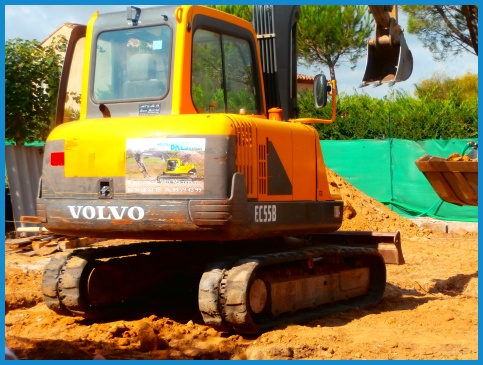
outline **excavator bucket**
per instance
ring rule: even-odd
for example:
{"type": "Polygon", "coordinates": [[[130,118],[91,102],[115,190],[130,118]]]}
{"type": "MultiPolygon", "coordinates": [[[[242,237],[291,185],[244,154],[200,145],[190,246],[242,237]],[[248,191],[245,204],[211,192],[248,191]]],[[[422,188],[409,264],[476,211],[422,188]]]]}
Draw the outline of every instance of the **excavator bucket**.
{"type": "Polygon", "coordinates": [[[394,83],[407,80],[411,75],[413,68],[413,57],[402,34],[400,34],[399,45],[393,45],[389,43],[381,43],[377,42],[373,39],[369,40],[368,45],[366,67],[361,86],[362,87],[370,85],[379,86],[383,83],[388,83],[391,87],[394,83]]]}
{"type": "Polygon", "coordinates": [[[478,161],[447,161],[446,159],[428,155],[424,155],[415,161],[418,168],[425,176],[437,194],[443,201],[462,206],[478,206],[478,161]]]}

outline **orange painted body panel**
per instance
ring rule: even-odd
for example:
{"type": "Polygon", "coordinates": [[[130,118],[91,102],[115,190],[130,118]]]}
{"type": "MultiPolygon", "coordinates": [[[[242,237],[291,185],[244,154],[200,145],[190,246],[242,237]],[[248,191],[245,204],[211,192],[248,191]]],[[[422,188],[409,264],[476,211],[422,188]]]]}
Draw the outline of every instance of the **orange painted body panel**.
{"type": "Polygon", "coordinates": [[[316,151],[317,145],[320,145],[316,131],[311,127],[303,125],[304,129],[298,128],[293,130],[292,135],[292,144],[297,147],[293,149],[293,183],[294,187],[293,200],[316,200],[317,179],[316,172],[317,163],[316,160],[316,151]]]}
{"type": "Polygon", "coordinates": [[[191,43],[192,35],[185,32],[188,23],[193,16],[193,7],[182,6],[176,11],[177,34],[177,38],[175,46],[175,50],[174,65],[173,69],[174,73],[172,111],[173,114],[184,114],[197,113],[191,99],[191,73],[185,70],[191,70],[191,43]]]}
{"type": "MultiPolygon", "coordinates": [[[[290,124],[281,122],[271,121],[257,123],[257,145],[265,145],[269,141],[271,142],[276,150],[291,183],[293,174],[292,169],[293,164],[292,145],[292,129],[290,124]],[[275,129],[275,123],[277,124],[275,129]]],[[[258,200],[261,201],[293,201],[293,195],[277,195],[269,194],[269,191],[263,192],[259,191],[258,200]]],[[[271,179],[270,171],[267,171],[267,179],[271,179]]],[[[268,150],[266,154],[270,154],[268,150]]]]}
{"type": "MultiPolygon", "coordinates": [[[[250,198],[257,196],[257,201],[307,201],[340,200],[339,196],[333,196],[330,192],[326,172],[326,167],[322,156],[318,134],[313,127],[299,123],[293,123],[255,118],[250,118],[249,127],[252,135],[251,140],[258,148],[250,150],[251,161],[256,161],[256,173],[251,174],[246,178],[247,186],[256,186],[259,194],[251,194],[250,198]],[[280,195],[269,194],[263,187],[266,183],[263,179],[270,179],[269,173],[266,169],[267,162],[263,155],[263,150],[268,141],[273,145],[287,175],[292,187],[292,193],[280,195]]],[[[237,156],[244,155],[238,147],[237,156]]],[[[248,118],[238,117],[245,120],[248,118]]]]}

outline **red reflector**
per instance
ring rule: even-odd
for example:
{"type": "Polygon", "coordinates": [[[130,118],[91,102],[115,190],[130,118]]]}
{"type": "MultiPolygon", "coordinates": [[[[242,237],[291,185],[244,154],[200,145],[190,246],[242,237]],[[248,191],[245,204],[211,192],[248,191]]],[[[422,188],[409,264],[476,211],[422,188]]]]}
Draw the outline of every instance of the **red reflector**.
{"type": "Polygon", "coordinates": [[[52,152],[51,155],[51,166],[64,166],[64,152],[52,152]]]}

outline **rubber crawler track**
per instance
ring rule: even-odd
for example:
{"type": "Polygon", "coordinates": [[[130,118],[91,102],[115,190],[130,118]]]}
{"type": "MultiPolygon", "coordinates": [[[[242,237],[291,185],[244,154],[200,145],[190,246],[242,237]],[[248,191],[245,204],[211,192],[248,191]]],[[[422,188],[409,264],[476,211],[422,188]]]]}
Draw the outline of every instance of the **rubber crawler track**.
{"type": "Polygon", "coordinates": [[[386,272],[384,261],[376,249],[333,246],[325,246],[287,252],[252,256],[238,261],[229,270],[230,264],[228,260],[224,270],[219,262],[217,267],[206,273],[204,277],[213,279],[211,286],[212,292],[204,295],[212,300],[212,307],[201,309],[203,316],[208,316],[213,324],[230,325],[236,332],[251,334],[259,333],[281,324],[306,322],[334,312],[344,311],[353,308],[365,308],[377,304],[381,299],[385,290],[386,272]],[[270,315],[254,317],[249,309],[247,292],[250,281],[257,270],[282,263],[299,261],[319,257],[332,260],[343,260],[361,258],[372,261],[369,290],[366,295],[346,301],[322,305],[318,307],[303,309],[293,313],[287,313],[274,317],[270,315]],[[203,309],[209,309],[209,313],[203,313],[203,309]]]}
{"type": "Polygon", "coordinates": [[[72,254],[69,252],[63,252],[53,256],[45,268],[42,279],[42,293],[47,307],[56,312],[62,315],[68,315],[72,313],[65,307],[59,295],[58,287],[59,279],[62,275],[62,270],[72,254]]]}
{"type": "Polygon", "coordinates": [[[86,286],[86,277],[89,273],[88,266],[96,259],[116,257],[127,255],[134,255],[146,252],[153,252],[165,247],[156,242],[146,242],[133,245],[122,245],[106,247],[95,247],[75,249],[71,251],[58,253],[52,257],[51,261],[47,264],[43,274],[42,285],[42,291],[45,303],[52,310],[62,315],[80,315],[86,318],[93,319],[98,319],[112,317],[122,313],[125,309],[123,305],[105,308],[93,308],[87,301],[85,290],[86,286]]]}

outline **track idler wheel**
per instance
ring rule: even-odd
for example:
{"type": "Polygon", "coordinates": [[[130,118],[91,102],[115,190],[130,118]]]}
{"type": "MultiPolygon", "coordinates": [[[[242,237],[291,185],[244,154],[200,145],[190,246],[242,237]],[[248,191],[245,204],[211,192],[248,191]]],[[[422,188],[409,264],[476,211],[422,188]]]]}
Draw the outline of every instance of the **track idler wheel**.
{"type": "Polygon", "coordinates": [[[42,292],[44,300],[48,308],[62,315],[70,315],[71,313],[62,302],[62,298],[58,288],[59,278],[61,275],[63,267],[65,263],[71,255],[69,252],[64,252],[59,254],[54,255],[44,269],[42,280],[42,292]]]}

